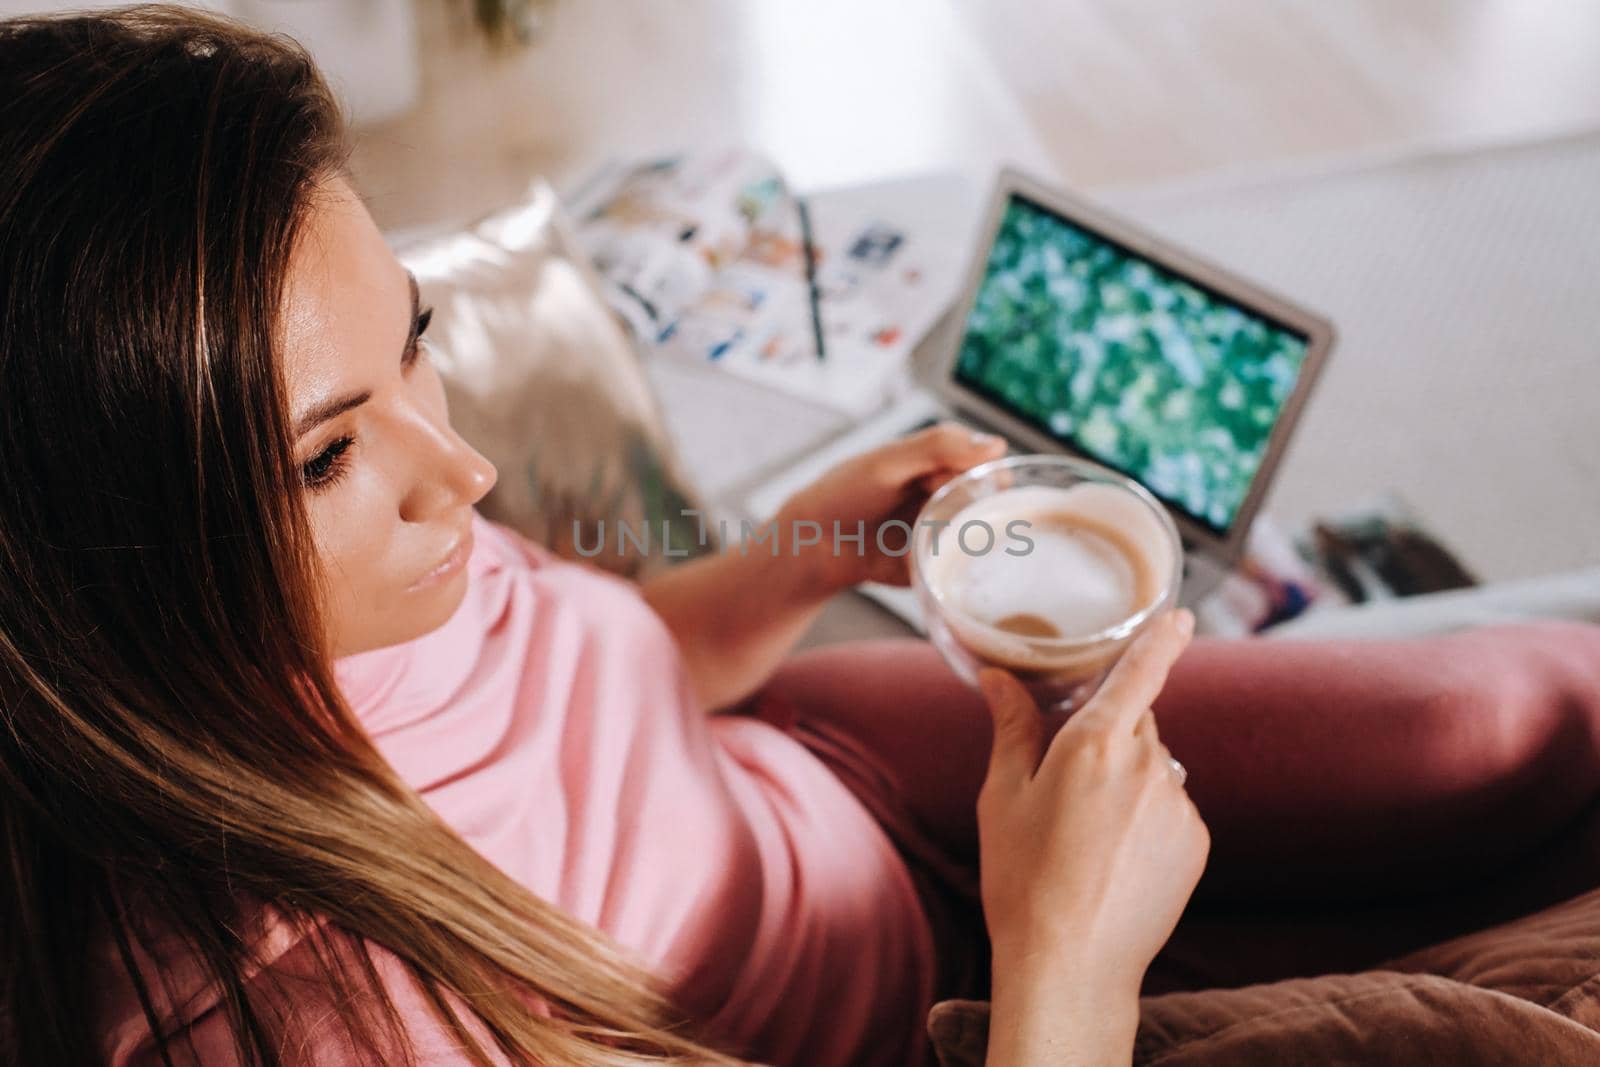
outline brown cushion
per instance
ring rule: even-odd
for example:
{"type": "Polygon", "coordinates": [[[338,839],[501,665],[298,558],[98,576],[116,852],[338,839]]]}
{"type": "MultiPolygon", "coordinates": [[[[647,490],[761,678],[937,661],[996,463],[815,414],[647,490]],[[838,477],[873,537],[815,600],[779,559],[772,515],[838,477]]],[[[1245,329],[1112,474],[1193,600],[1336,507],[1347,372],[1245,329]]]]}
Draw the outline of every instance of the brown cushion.
{"type": "Polygon", "coordinates": [[[1507,993],[1546,1008],[1600,1032],[1600,890],[1511,922],[1429,947],[1381,965],[1389,970],[1440,975],[1467,984],[1507,993]]]}
{"type": "MultiPolygon", "coordinates": [[[[1340,1064],[1404,1067],[1447,1063],[1455,1067],[1502,1067],[1507,1064],[1583,1067],[1600,1063],[1600,1034],[1554,1012],[1513,996],[1435,976],[1373,971],[1360,974],[1300,979],[1238,989],[1171,994],[1144,999],[1133,1063],[1141,1067],[1307,1067],[1340,1064]]],[[[944,1067],[984,1067],[988,1005],[974,1002],[944,1002],[931,1012],[929,1028],[944,1067]]]]}
{"type": "MultiPolygon", "coordinates": [[[[1537,1064],[1555,1067],[1600,1064],[1600,894],[1600,890],[1522,919],[1425,949],[1359,974],[1288,980],[1237,989],[1168,994],[1143,999],[1134,1063],[1154,1067],[1292,1067],[1317,1064],[1405,1065],[1428,1064],[1474,1065],[1537,1064]]],[[[982,1067],[987,1034],[987,1004],[954,1001],[934,1006],[928,1028],[945,1067],[982,1067]]]]}
{"type": "Polygon", "coordinates": [[[541,182],[524,202],[492,214],[463,231],[400,243],[399,257],[416,274],[423,301],[434,308],[430,354],[443,379],[455,429],[498,467],[498,483],[478,509],[569,558],[581,555],[606,569],[632,575],[699,548],[699,522],[689,513],[695,499],[677,461],[649,383],[629,337],[602,298],[594,274],[570,237],[555,194],[541,182]],[[597,547],[603,522],[607,547],[596,555],[578,551],[577,537],[586,550],[597,547]],[[631,540],[619,541],[618,523],[627,523],[631,540]],[[673,548],[669,557],[662,535],[664,522],[673,548]],[[649,549],[638,548],[648,529],[649,549]]]}
{"type": "Polygon", "coordinates": [[[1371,971],[1353,975],[1332,975],[1229,990],[1164,995],[1144,1001],[1134,1063],[1167,1067],[1291,1067],[1333,1064],[1392,1065],[1445,1064],[1466,1067],[1513,1064],[1584,1065],[1600,1063],[1600,1034],[1539,1006],[1507,994],[1432,975],[1371,971]]]}

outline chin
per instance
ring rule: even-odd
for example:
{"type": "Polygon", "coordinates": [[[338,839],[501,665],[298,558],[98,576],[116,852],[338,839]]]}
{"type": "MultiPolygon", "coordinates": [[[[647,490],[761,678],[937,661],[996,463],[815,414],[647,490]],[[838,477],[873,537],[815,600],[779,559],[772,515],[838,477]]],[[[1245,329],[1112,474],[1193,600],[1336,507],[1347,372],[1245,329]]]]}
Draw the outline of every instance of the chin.
{"type": "Polygon", "coordinates": [[[442,627],[462,605],[468,588],[468,576],[463,572],[435,586],[403,593],[391,609],[372,619],[372,624],[339,645],[334,653],[335,658],[398,645],[421,637],[442,627]]]}
{"type": "Polygon", "coordinates": [[[468,587],[468,576],[464,571],[437,585],[408,594],[414,599],[414,606],[407,614],[407,622],[411,624],[411,633],[400,641],[408,640],[422,636],[444,625],[455,613],[464,601],[468,587]]]}

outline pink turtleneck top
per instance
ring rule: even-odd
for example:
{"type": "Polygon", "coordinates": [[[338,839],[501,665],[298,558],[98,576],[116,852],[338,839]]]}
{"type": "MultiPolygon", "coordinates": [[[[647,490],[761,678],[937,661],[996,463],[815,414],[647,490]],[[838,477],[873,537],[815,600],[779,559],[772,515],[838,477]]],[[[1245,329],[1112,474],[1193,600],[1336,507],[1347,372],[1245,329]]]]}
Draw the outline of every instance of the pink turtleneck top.
{"type": "MultiPolygon", "coordinates": [[[[935,980],[932,937],[909,874],[883,829],[820,761],[781,730],[753,718],[708,714],[696,699],[673,638],[631,583],[558,557],[479,517],[465,600],[444,626],[408,643],[344,658],[335,666],[341,686],[379,750],[449,825],[486,858],[541,897],[612,937],[667,980],[681,1005],[735,1054],[776,1065],[904,1065],[923,1056],[922,1020],[935,980]]],[[[232,1063],[231,1043],[220,1006],[183,959],[159,954],[140,963],[167,975],[156,1006],[183,1053],[187,1036],[200,1063],[232,1063]]],[[[392,956],[374,951],[423,1064],[465,1063],[392,956]]],[[[108,996],[104,1049],[116,1067],[159,1063],[132,987],[123,980],[108,996]]],[[[289,974],[305,964],[306,946],[281,922],[274,927],[265,965],[289,974]]],[[[307,1063],[347,1063],[348,1052],[329,1026],[325,1045],[304,1048],[307,1063]]]]}

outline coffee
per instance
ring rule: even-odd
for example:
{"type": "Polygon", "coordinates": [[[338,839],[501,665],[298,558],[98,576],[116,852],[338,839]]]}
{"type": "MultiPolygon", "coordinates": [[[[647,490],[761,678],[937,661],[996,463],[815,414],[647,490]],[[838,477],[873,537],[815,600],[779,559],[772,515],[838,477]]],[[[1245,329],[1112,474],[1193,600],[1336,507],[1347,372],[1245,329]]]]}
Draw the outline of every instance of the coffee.
{"type": "Polygon", "coordinates": [[[952,635],[978,659],[1065,685],[1096,677],[1120,652],[1127,638],[1115,630],[1156,603],[1167,592],[1176,564],[1171,539],[1145,501],[1113,484],[1083,483],[1069,487],[1029,486],[1003,490],[968,504],[952,517],[935,552],[923,557],[924,579],[945,607],[952,635]]]}

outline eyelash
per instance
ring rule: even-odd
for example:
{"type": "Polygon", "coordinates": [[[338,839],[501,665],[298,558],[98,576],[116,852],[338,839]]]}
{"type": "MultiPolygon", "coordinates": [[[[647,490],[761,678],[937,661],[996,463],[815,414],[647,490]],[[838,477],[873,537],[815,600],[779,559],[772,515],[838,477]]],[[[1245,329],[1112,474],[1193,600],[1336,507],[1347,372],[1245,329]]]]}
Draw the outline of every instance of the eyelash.
{"type": "Polygon", "coordinates": [[[331,443],[314,457],[303,465],[301,474],[303,486],[313,491],[327,488],[337,482],[347,470],[347,464],[341,461],[345,453],[354,442],[354,438],[350,436],[342,436],[331,443]]]}
{"type": "Polygon", "coordinates": [[[431,321],[433,314],[432,306],[422,308],[418,313],[415,335],[413,342],[404,355],[402,361],[402,367],[408,367],[414,363],[418,355],[425,345],[424,335],[431,321]]]}
{"type": "MultiPolygon", "coordinates": [[[[301,477],[304,487],[313,491],[325,490],[338,482],[348,470],[348,463],[345,459],[346,454],[354,442],[354,436],[346,435],[336,439],[301,467],[301,477]]],[[[423,335],[431,321],[433,312],[430,306],[421,310],[418,316],[415,340],[402,357],[402,367],[408,368],[415,363],[424,345],[423,335]]]]}

